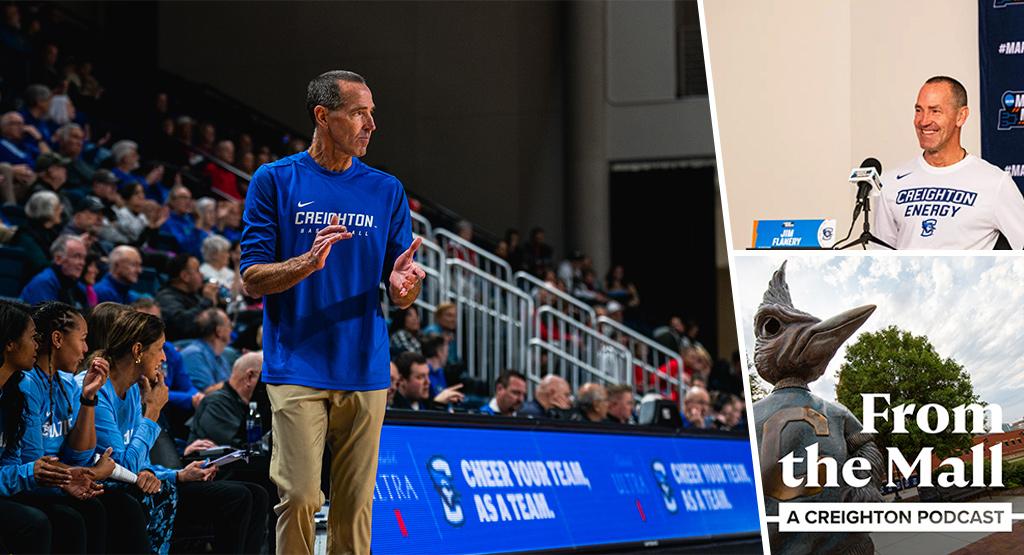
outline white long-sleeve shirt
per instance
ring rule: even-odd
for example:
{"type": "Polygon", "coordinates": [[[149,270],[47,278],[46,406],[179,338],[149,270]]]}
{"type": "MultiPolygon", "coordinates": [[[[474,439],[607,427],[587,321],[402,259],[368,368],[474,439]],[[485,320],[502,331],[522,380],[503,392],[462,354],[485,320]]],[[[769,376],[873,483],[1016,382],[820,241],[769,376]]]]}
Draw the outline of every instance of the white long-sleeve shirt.
{"type": "Polygon", "coordinates": [[[877,237],[899,249],[993,249],[1001,231],[1015,251],[1024,248],[1024,197],[1008,173],[969,153],[963,160],[946,167],[931,167],[922,156],[882,174],[882,190],[875,204],[874,232],[877,237]]]}

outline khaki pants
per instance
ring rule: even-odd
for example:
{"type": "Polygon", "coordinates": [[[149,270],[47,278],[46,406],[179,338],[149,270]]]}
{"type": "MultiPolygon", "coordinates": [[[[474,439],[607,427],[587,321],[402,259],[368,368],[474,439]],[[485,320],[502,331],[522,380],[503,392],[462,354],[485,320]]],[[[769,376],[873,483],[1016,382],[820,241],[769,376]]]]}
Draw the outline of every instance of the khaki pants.
{"type": "Polygon", "coordinates": [[[281,501],[275,508],[277,515],[277,554],[313,554],[315,533],[314,516],[325,500],[320,489],[320,480],[325,437],[331,442],[330,507],[328,522],[328,553],[367,555],[370,551],[372,504],[378,458],[379,439],[386,405],[386,390],[362,391],[332,391],[293,385],[267,385],[273,411],[273,449],[269,475],[278,488],[281,501]]]}

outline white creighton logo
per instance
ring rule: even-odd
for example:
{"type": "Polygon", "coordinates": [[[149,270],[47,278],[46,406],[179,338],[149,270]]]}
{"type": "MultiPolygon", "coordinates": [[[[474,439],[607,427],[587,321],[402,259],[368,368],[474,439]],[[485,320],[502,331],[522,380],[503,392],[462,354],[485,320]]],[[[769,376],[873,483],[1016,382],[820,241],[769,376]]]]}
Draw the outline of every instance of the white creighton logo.
{"type": "MultiPolygon", "coordinates": [[[[349,212],[317,211],[304,211],[300,210],[295,213],[293,222],[296,226],[300,226],[299,234],[314,234],[324,227],[331,224],[336,216],[339,224],[346,227],[347,231],[358,237],[364,237],[369,236],[371,230],[376,228],[374,216],[370,214],[349,212]]],[[[299,207],[307,206],[316,201],[310,201],[305,203],[298,203],[299,207]]]]}
{"type": "Polygon", "coordinates": [[[428,461],[427,466],[428,473],[433,483],[434,488],[441,499],[444,516],[446,521],[453,526],[462,526],[466,521],[460,501],[460,496],[455,488],[454,479],[449,462],[441,456],[434,456],[428,461]]]}

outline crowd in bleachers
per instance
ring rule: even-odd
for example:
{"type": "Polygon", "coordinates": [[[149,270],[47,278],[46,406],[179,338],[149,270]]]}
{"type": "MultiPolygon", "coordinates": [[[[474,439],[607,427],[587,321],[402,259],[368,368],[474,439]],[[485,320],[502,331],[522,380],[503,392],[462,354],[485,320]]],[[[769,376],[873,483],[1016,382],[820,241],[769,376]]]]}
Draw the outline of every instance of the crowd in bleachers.
{"type": "MultiPolygon", "coordinates": [[[[299,138],[272,147],[257,144],[246,131],[218,132],[218,121],[198,121],[165,93],[156,94],[149,114],[121,114],[127,121],[115,126],[94,113],[106,91],[99,78],[103,68],[69,54],[74,50],[18,4],[7,4],[0,27],[0,293],[0,308],[2,469],[0,508],[21,530],[0,529],[3,551],[143,552],[207,541],[216,552],[255,551],[274,543],[273,510],[277,491],[269,482],[265,452],[219,471],[201,466],[215,446],[254,447],[245,427],[255,415],[271,426],[269,402],[260,379],[262,300],[246,297],[238,271],[245,178],[261,164],[307,148],[299,138]]],[[[573,392],[565,378],[549,373],[531,391],[522,369],[506,369],[492,385],[467,375],[456,335],[458,310],[445,302],[430,314],[417,307],[390,314],[392,357],[389,408],[413,410],[469,411],[503,416],[636,424],[639,395],[670,397],[660,384],[639,378],[635,385],[586,383],[573,392]]],[[[511,229],[493,251],[515,270],[524,270],[618,322],[646,332],[640,293],[620,264],[600,278],[588,257],[577,251],[558,263],[542,229],[536,227],[525,242],[511,229]]],[[[714,364],[699,340],[698,323],[675,318],[652,336],[684,359],[683,365],[667,364],[660,372],[684,380],[683,425],[688,428],[737,429],[745,426],[739,360],[714,364]]],[[[472,225],[461,221],[454,229],[466,242],[475,242],[472,225]]],[[[447,254],[473,263],[476,252],[455,248],[447,254]]]]}

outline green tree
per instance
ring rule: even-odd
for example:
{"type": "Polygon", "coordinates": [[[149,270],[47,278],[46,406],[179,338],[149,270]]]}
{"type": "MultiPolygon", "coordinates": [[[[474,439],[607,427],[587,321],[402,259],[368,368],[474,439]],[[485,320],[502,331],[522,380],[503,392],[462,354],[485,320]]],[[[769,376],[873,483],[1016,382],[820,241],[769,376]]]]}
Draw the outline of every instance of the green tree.
{"type": "MultiPolygon", "coordinates": [[[[941,357],[925,336],[916,336],[893,325],[877,332],[860,334],[855,343],[847,348],[843,362],[837,374],[836,399],[863,421],[863,404],[861,393],[890,394],[889,407],[905,404],[915,404],[918,410],[925,404],[934,403],[949,409],[960,405],[979,402],[974,392],[969,373],[955,360],[941,357]]],[[[971,447],[971,434],[955,434],[948,430],[929,435],[918,428],[915,418],[907,418],[906,427],[909,433],[893,434],[893,423],[891,418],[886,422],[876,421],[876,441],[881,448],[897,447],[908,460],[917,456],[923,447],[934,447],[934,454],[942,458],[963,453],[971,447]]],[[[937,419],[932,411],[930,422],[934,428],[937,419]]]]}
{"type": "Polygon", "coordinates": [[[767,396],[772,391],[772,386],[761,378],[757,372],[752,361],[748,355],[746,358],[750,388],[750,398],[752,403],[760,400],[767,396]]]}

